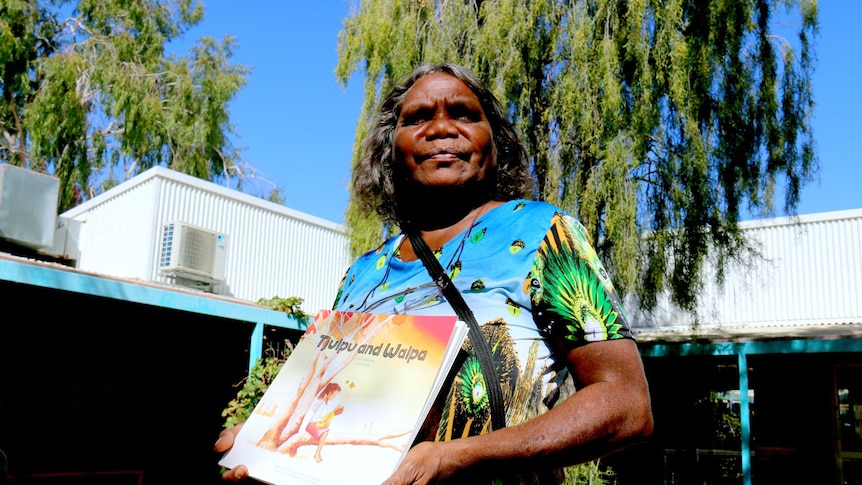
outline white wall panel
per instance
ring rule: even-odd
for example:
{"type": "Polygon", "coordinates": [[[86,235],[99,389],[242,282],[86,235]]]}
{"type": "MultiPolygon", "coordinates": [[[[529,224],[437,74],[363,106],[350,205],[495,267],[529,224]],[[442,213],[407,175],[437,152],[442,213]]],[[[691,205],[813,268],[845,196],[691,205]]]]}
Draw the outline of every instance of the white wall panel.
{"type": "Polygon", "coordinates": [[[201,180],[157,167],[62,215],[85,222],[82,229],[79,268],[105,274],[170,284],[173,280],[159,273],[158,261],[162,228],[167,223],[182,222],[227,235],[228,243],[225,264],[225,279],[218,293],[249,301],[256,301],[261,298],[298,296],[304,299],[303,309],[310,313],[330,307],[343,274],[350,262],[346,233],[340,225],[201,180]]]}
{"type": "MultiPolygon", "coordinates": [[[[779,218],[745,222],[741,225],[747,238],[760,247],[763,258],[750,265],[737,264],[727,267],[725,283],[719,287],[709,279],[705,280],[698,315],[699,328],[755,328],[862,323],[862,209],[799,216],[795,218],[779,218]]],[[[667,295],[661,295],[659,307],[650,313],[640,309],[630,300],[627,305],[634,316],[634,325],[643,328],[675,329],[691,328],[694,319],[669,302],[667,295]]],[[[707,274],[714,274],[715,268],[707,268],[707,274]]]]}
{"type": "Polygon", "coordinates": [[[151,201],[154,191],[154,183],[135,185],[127,191],[119,191],[112,194],[110,198],[103,201],[91,200],[98,202],[76,219],[82,221],[78,267],[86,270],[109,275],[147,280],[148,269],[153,263],[151,259],[152,240],[146,234],[153,226],[153,205],[151,201]]]}

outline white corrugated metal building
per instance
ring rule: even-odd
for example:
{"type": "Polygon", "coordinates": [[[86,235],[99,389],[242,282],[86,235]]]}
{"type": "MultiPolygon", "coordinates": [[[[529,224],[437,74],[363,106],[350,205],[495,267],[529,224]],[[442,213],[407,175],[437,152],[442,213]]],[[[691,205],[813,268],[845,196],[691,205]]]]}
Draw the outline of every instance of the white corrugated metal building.
{"type": "Polygon", "coordinates": [[[302,308],[309,314],[331,306],[341,279],[350,262],[347,236],[342,226],[256,197],[162,167],[155,167],[60,215],[54,243],[55,252],[68,255],[81,270],[113,276],[187,287],[250,301],[277,296],[303,298],[302,308]]]}
{"type": "MultiPolygon", "coordinates": [[[[847,332],[859,332],[862,326],[862,209],[848,210],[741,222],[741,227],[746,237],[761,253],[762,258],[752,258],[751,265],[733,264],[727,268],[725,282],[720,287],[707,276],[698,309],[697,331],[700,336],[725,337],[733,335],[763,336],[767,333],[789,335],[803,332],[834,331],[837,326],[847,332]]],[[[653,312],[637,312],[634,319],[640,339],[691,338],[693,318],[670,303],[664,298],[653,312]]],[[[707,267],[706,274],[714,274],[707,267]]]]}

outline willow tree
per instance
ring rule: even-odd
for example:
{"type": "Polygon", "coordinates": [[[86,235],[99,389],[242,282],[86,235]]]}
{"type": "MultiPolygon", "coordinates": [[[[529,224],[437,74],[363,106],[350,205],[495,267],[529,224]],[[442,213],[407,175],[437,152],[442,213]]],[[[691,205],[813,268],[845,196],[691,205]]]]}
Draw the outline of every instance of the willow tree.
{"type": "MultiPolygon", "coordinates": [[[[357,72],[364,75],[364,107],[357,131],[357,142],[365,134],[370,113],[381,92],[422,62],[454,61],[474,70],[507,106],[511,118],[530,152],[537,198],[557,204],[578,216],[591,232],[596,246],[622,291],[639,295],[643,307],[652,308],[660,291],[668,289],[674,302],[693,311],[706,260],[714,257],[720,269],[729,260],[750,252],[737,224],[744,214],[774,215],[775,200],[783,196],[784,211],[794,215],[801,188],[818,170],[811,127],[813,51],[812,41],[817,32],[817,0],[574,0],[362,0],[345,20],[339,36],[338,79],[345,84],[357,72]]],[[[364,213],[351,203],[346,213],[354,255],[376,245],[383,227],[375,213],[364,213]]]]}
{"type": "Polygon", "coordinates": [[[88,199],[113,184],[153,166],[162,165],[210,181],[238,174],[238,149],[231,144],[228,103],[245,84],[247,69],[231,65],[232,39],[202,38],[184,57],[168,53],[169,42],[179,38],[203,18],[203,6],[195,0],[95,0],[63,1],[1,0],[0,5],[0,80],[3,100],[0,104],[0,162],[10,163],[60,178],[60,211],[88,199]]]}

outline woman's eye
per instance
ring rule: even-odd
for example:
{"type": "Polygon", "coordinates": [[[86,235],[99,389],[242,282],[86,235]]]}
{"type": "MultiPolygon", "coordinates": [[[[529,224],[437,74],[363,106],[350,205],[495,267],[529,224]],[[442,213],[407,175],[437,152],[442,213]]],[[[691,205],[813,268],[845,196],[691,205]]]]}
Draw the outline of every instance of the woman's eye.
{"type": "Polygon", "coordinates": [[[416,110],[408,110],[402,113],[402,120],[401,122],[402,126],[413,126],[422,124],[428,121],[432,114],[426,109],[418,109],[416,110]]]}
{"type": "Polygon", "coordinates": [[[462,122],[468,122],[470,123],[478,121],[481,119],[481,113],[467,107],[453,107],[450,111],[452,118],[462,122]]]}

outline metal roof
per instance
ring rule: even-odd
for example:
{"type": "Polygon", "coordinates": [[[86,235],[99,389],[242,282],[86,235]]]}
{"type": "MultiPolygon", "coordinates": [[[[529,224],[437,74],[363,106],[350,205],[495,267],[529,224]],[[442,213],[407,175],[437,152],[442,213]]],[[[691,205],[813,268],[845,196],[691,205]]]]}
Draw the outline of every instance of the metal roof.
{"type": "Polygon", "coordinates": [[[93,198],[86,201],[66,211],[62,215],[66,217],[73,218],[92,210],[96,206],[106,203],[121,193],[129,191],[137,186],[147,183],[150,179],[159,178],[171,180],[216,195],[220,197],[281,214],[299,220],[325,228],[342,232],[347,231],[342,225],[299,211],[226,187],[160,166],[155,166],[93,198]]]}

